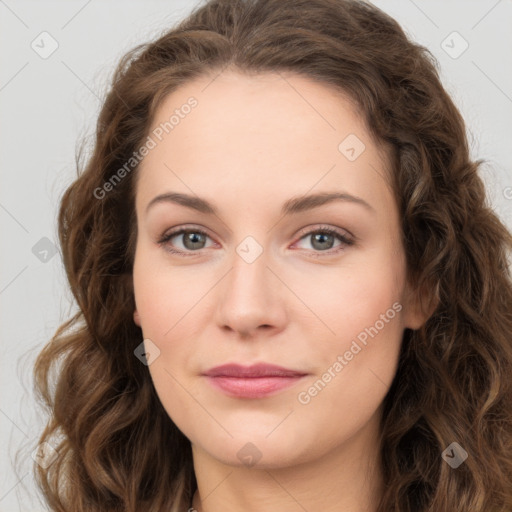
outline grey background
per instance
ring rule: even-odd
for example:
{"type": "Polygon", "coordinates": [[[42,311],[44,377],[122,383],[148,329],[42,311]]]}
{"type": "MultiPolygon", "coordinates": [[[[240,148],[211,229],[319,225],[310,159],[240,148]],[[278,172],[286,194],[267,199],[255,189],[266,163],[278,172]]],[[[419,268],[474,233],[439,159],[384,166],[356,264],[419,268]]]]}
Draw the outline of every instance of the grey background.
{"type": "MultiPolygon", "coordinates": [[[[56,210],[60,196],[75,175],[75,146],[81,137],[91,137],[107,82],[119,58],[136,44],[152,39],[190,11],[199,2],[187,0],[153,1],[90,0],[86,1],[30,1],[0,0],[0,109],[1,113],[0,162],[1,176],[0,199],[0,224],[2,232],[0,275],[0,380],[0,512],[47,510],[40,501],[31,475],[32,455],[43,425],[43,417],[32,396],[31,366],[37,353],[74,309],[57,248],[56,210]],[[40,51],[49,51],[51,39],[39,35],[46,30],[58,44],[57,51],[44,59],[30,46],[39,44],[40,51]],[[15,455],[20,449],[18,474],[14,469],[15,455]]],[[[439,1],[415,0],[380,0],[373,2],[396,18],[413,38],[430,49],[439,61],[443,82],[466,119],[474,158],[485,158],[488,162],[481,171],[487,185],[489,198],[499,215],[512,229],[512,58],[512,0],[439,1]],[[470,46],[459,57],[453,58],[463,47],[463,40],[450,34],[456,30],[470,46]]]]}

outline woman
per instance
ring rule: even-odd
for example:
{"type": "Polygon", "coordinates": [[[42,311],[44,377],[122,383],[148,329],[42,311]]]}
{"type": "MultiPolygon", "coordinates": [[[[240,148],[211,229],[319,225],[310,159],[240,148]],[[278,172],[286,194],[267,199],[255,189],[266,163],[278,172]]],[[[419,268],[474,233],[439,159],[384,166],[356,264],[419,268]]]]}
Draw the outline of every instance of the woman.
{"type": "Polygon", "coordinates": [[[35,467],[50,509],[68,511],[301,510],[505,512],[512,508],[512,316],[512,284],[507,259],[512,237],[487,204],[477,162],[470,160],[463,119],[442,86],[429,51],[407,39],[398,24],[371,4],[348,0],[212,0],[156,41],[136,48],[121,60],[99,117],[95,148],[83,171],[65,193],[60,208],[59,229],[65,267],[80,312],[59,329],[36,363],[36,383],[52,415],[39,443],[54,454],[50,463],[35,467]],[[50,370],[56,366],[58,379],[53,383],[50,370]]]}

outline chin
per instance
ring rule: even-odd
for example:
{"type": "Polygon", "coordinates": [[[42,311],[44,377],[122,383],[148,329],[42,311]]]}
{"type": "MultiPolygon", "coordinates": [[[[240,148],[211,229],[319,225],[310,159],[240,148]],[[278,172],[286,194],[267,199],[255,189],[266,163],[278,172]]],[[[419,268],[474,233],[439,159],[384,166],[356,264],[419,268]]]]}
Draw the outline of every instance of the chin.
{"type": "Polygon", "coordinates": [[[283,468],[306,462],[314,456],[314,442],[308,443],[304,436],[292,430],[284,431],[280,433],[276,431],[269,434],[270,430],[254,427],[243,433],[239,429],[236,433],[231,431],[233,438],[225,436],[217,441],[210,438],[206,443],[197,443],[212,457],[229,466],[265,469],[283,468]]]}

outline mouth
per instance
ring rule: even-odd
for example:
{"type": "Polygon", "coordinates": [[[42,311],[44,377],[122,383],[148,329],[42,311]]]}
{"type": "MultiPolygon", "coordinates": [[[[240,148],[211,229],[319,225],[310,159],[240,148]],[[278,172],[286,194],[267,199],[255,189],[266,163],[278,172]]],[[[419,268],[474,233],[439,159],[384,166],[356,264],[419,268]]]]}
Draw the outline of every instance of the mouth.
{"type": "Polygon", "coordinates": [[[227,364],[213,368],[202,374],[214,388],[221,391],[229,396],[239,398],[261,398],[272,395],[292,386],[305,377],[308,373],[265,363],[260,363],[248,367],[237,364],[227,364]]]}

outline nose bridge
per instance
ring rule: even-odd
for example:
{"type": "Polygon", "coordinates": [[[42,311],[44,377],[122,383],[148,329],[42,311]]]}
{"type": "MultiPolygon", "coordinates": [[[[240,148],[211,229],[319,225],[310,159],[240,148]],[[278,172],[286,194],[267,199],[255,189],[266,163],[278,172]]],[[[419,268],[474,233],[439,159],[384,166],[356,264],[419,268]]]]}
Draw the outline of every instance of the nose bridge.
{"type": "Polygon", "coordinates": [[[277,290],[274,276],[267,266],[273,266],[269,260],[271,255],[254,237],[248,236],[236,246],[231,260],[230,271],[225,279],[218,298],[218,322],[221,327],[229,326],[232,330],[247,333],[263,325],[276,327],[281,324],[284,318],[282,302],[276,296],[277,290]]]}
{"type": "Polygon", "coordinates": [[[270,252],[264,248],[263,244],[257,241],[255,237],[248,235],[235,248],[235,253],[233,254],[231,275],[228,280],[231,288],[242,293],[258,293],[257,288],[267,288],[269,275],[270,273],[267,267],[269,260],[270,252]]]}

